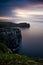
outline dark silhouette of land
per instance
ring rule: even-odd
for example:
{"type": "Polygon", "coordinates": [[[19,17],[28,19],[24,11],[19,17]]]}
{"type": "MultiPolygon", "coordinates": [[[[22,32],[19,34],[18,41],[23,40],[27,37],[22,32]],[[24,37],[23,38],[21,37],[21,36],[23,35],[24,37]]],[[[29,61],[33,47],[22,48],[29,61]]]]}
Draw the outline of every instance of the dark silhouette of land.
{"type": "Polygon", "coordinates": [[[0,28],[0,43],[2,43],[6,45],[7,45],[7,47],[11,49],[12,52],[16,52],[14,51],[19,50],[17,48],[19,47],[22,39],[21,30],[17,28],[0,28]]]}
{"type": "Polygon", "coordinates": [[[0,27],[16,27],[25,28],[29,28],[30,26],[30,24],[28,23],[18,23],[6,22],[0,22],[0,27]]]}
{"type": "Polygon", "coordinates": [[[24,23],[18,23],[20,24],[9,22],[0,22],[0,42],[5,44],[9,47],[8,48],[12,49],[10,50],[13,51],[18,47],[19,47],[20,44],[22,40],[21,30],[18,28],[29,28],[30,26],[30,24],[24,23]]]}

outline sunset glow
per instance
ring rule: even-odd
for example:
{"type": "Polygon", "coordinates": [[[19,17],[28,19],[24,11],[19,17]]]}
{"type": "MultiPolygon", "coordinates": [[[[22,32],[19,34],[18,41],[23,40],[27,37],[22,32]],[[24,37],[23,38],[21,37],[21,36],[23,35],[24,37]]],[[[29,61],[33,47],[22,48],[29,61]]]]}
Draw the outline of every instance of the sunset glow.
{"type": "Polygon", "coordinates": [[[10,17],[0,17],[0,20],[12,20],[14,18],[10,17]]]}
{"type": "MultiPolygon", "coordinates": [[[[28,2],[23,3],[25,4],[25,6],[20,3],[22,2],[20,1],[21,2],[17,5],[19,6],[15,6],[18,4],[12,6],[8,9],[6,10],[5,8],[4,13],[2,10],[0,14],[1,14],[0,16],[0,20],[7,20],[12,21],[15,22],[13,21],[20,22],[27,21],[38,20],[39,22],[39,18],[41,21],[43,17],[43,3],[39,3],[31,4],[33,3],[28,4],[28,2]],[[22,5],[20,7],[19,4],[20,4],[22,5]],[[35,17],[36,15],[37,17],[38,18],[35,17]],[[40,17],[41,15],[41,19],[40,17]],[[26,5],[26,3],[27,3],[27,4],[26,5]],[[11,9],[10,10],[10,8],[11,8],[11,9]],[[36,19],[35,20],[35,18],[36,18],[36,19]]],[[[18,3],[17,0],[16,2],[18,3]]],[[[11,1],[11,3],[12,3],[12,2],[11,1]]],[[[10,4],[10,3],[9,2],[9,4],[10,4]]],[[[5,5],[6,5],[6,4],[5,3],[5,5]]]]}
{"type": "Polygon", "coordinates": [[[16,13],[15,16],[23,18],[27,18],[27,16],[29,16],[26,11],[22,10],[13,10],[12,13],[16,13]]]}
{"type": "Polygon", "coordinates": [[[19,9],[20,10],[16,9],[18,10],[14,10],[11,12],[16,13],[16,16],[23,17],[25,18],[30,15],[43,15],[43,11],[37,11],[37,8],[35,11],[35,9],[31,11],[32,10],[25,10],[27,9],[23,10],[19,9]]]}
{"type": "Polygon", "coordinates": [[[31,10],[33,11],[29,10],[24,9],[26,10],[19,9],[15,9],[17,10],[12,10],[13,16],[14,17],[6,17],[4,16],[0,17],[0,20],[13,20],[17,19],[15,20],[22,18],[22,19],[25,18],[31,18],[33,14],[34,15],[43,15],[43,11],[31,10]],[[16,16],[16,17],[15,18],[15,16],[16,16]]]}

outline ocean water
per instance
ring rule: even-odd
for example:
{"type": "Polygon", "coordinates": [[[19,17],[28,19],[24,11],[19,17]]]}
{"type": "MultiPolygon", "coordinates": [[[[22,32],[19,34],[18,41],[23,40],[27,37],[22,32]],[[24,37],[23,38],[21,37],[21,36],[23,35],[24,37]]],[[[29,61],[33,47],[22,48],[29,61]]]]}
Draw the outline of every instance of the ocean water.
{"type": "Polygon", "coordinates": [[[22,29],[21,30],[22,37],[22,41],[19,53],[29,56],[36,57],[43,57],[43,23],[41,22],[31,22],[30,24],[30,28],[22,29]]]}

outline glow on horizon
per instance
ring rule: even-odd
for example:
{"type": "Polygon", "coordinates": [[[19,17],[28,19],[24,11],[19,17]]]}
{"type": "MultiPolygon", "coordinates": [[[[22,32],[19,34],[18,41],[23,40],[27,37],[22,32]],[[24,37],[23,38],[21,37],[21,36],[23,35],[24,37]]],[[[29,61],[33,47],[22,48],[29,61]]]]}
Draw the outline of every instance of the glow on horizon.
{"type": "Polygon", "coordinates": [[[1,15],[0,20],[13,20],[18,19],[20,18],[9,17],[5,16],[7,17],[3,16],[2,16],[1,15]]]}
{"type": "Polygon", "coordinates": [[[28,15],[28,14],[25,10],[19,9],[20,10],[16,9],[18,10],[12,10],[12,12],[15,16],[23,18],[27,18],[27,16],[30,17],[32,16],[28,15]],[[14,14],[15,13],[17,14],[14,14]]]}
{"type": "Polygon", "coordinates": [[[14,18],[10,17],[6,17],[2,16],[4,17],[0,17],[0,20],[12,20],[14,18]]]}
{"type": "Polygon", "coordinates": [[[20,21],[24,20],[24,22],[27,18],[31,19],[30,18],[34,16],[32,15],[40,15],[38,16],[43,15],[43,4],[37,4],[33,5],[35,4],[30,4],[30,6],[28,5],[25,7],[12,9],[11,11],[12,15],[11,17],[4,16],[0,16],[0,20],[10,20],[14,21],[12,20],[20,21]],[[40,10],[40,8],[41,8],[41,9],[40,10]],[[13,16],[13,17],[12,18],[12,16],[13,16]]]}
{"type": "Polygon", "coordinates": [[[16,8],[12,10],[12,12],[15,16],[16,13],[16,16],[21,17],[22,17],[26,18],[27,16],[34,15],[43,15],[43,3],[38,3],[40,4],[30,4],[24,7],[20,8],[16,8]]]}
{"type": "Polygon", "coordinates": [[[39,11],[35,10],[37,11],[33,10],[25,10],[27,9],[23,10],[21,9],[15,9],[17,10],[12,10],[13,15],[15,12],[16,14],[16,16],[22,17],[26,18],[27,16],[34,15],[43,15],[43,11],[39,11]]]}
{"type": "Polygon", "coordinates": [[[13,16],[14,17],[9,17],[5,16],[7,17],[4,16],[0,17],[0,20],[13,20],[23,18],[31,18],[33,14],[34,15],[43,15],[43,11],[35,11],[31,10],[33,11],[29,10],[25,10],[19,9],[20,10],[16,9],[18,10],[12,10],[13,16]],[[16,16],[16,17],[15,18],[15,16],[16,16]]]}

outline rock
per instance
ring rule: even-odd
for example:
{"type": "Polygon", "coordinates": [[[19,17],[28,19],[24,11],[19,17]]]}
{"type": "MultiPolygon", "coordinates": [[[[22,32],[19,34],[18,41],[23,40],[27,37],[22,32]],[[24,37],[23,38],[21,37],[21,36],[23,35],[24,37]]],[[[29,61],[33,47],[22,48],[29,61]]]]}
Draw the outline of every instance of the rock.
{"type": "Polygon", "coordinates": [[[12,50],[13,53],[13,49],[15,49],[19,46],[22,39],[21,33],[20,29],[16,28],[0,28],[0,42],[1,42],[5,43],[8,47],[9,48],[12,50]]]}
{"type": "Polygon", "coordinates": [[[28,23],[19,23],[18,25],[18,23],[6,22],[0,22],[0,27],[14,27],[25,28],[30,28],[30,24],[28,23]]]}
{"type": "Polygon", "coordinates": [[[30,26],[30,24],[24,23],[20,23],[19,22],[18,27],[23,28],[29,28],[30,26]]]}

